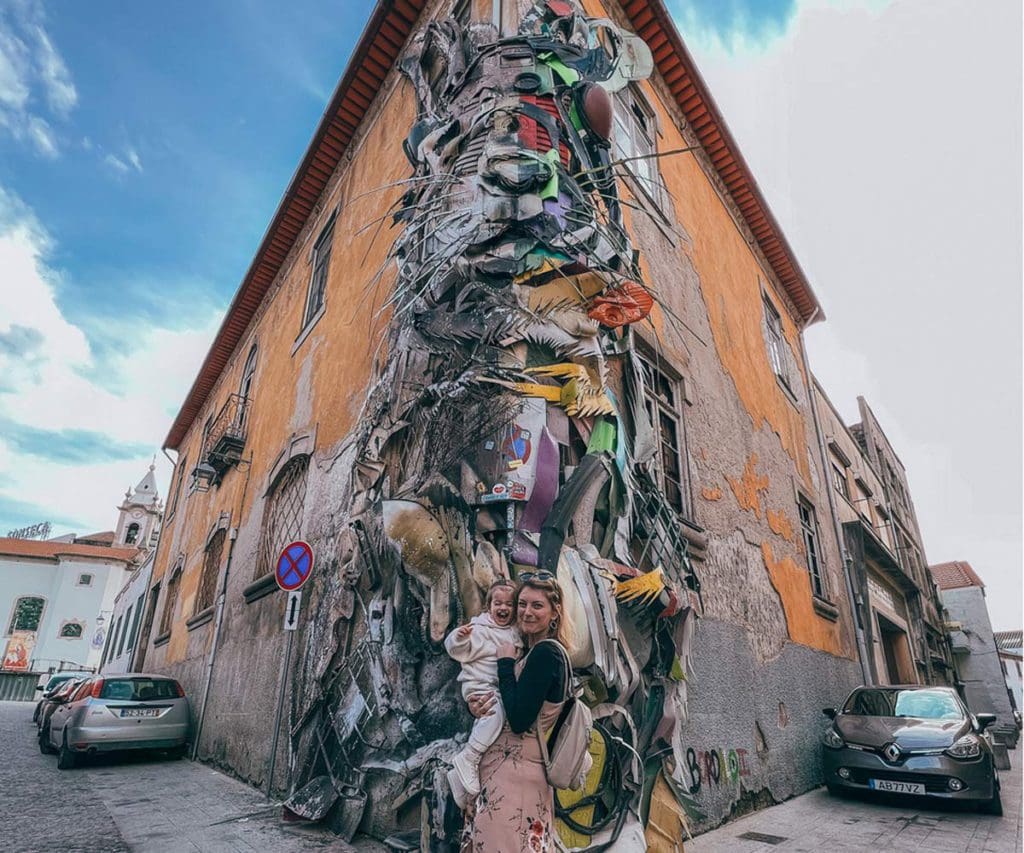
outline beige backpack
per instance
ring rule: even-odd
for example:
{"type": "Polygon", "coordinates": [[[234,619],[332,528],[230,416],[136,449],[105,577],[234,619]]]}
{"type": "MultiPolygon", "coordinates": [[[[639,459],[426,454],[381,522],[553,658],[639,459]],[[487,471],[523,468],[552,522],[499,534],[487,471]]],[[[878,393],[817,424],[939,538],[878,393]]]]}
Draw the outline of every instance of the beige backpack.
{"type": "Polygon", "coordinates": [[[537,736],[548,782],[553,788],[561,790],[577,790],[581,788],[593,762],[589,749],[593,727],[591,709],[573,693],[572,672],[567,653],[556,640],[545,640],[541,642],[554,642],[564,663],[565,671],[566,700],[555,724],[546,736],[537,728],[537,736]]]}

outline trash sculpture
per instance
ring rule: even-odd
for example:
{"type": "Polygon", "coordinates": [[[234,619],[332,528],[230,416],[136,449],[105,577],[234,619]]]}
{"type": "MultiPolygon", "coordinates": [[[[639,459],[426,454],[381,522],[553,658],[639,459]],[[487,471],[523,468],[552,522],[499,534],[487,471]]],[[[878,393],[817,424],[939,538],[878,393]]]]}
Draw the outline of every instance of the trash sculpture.
{"type": "Polygon", "coordinates": [[[386,354],[363,410],[362,428],[339,465],[351,465],[351,482],[326,534],[337,560],[317,589],[318,604],[294,687],[291,724],[294,792],[286,807],[303,818],[324,819],[349,839],[359,826],[399,849],[457,849],[460,819],[445,788],[448,763],[465,741],[469,721],[443,641],[449,632],[481,611],[484,593],[495,579],[538,568],[555,572],[566,594],[575,631],[570,652],[576,676],[597,722],[592,750],[596,761],[583,791],[558,793],[560,839],[567,848],[674,849],[685,823],[684,762],[676,728],[685,715],[686,675],[700,592],[678,516],[660,488],[659,459],[645,399],[650,378],[635,351],[630,326],[646,319],[657,299],[641,279],[638,254],[625,231],[611,143],[614,93],[652,72],[647,45],[607,20],[586,18],[575,3],[548,0],[526,12],[518,35],[500,38],[488,24],[462,29],[452,20],[431,21],[417,34],[400,65],[416,93],[417,117],[403,145],[413,170],[393,218],[402,231],[390,254],[397,269],[386,354]]]}

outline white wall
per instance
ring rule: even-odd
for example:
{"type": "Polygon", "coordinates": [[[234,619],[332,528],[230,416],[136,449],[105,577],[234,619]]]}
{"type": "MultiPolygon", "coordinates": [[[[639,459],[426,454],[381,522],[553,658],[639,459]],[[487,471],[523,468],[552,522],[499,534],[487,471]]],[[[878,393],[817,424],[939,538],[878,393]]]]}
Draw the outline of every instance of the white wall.
{"type": "Polygon", "coordinates": [[[147,594],[153,563],[153,551],[150,556],[146,561],[127,581],[116,597],[110,622],[111,631],[119,627],[117,635],[111,635],[105,658],[101,670],[104,674],[115,674],[129,671],[133,651],[136,645],[144,613],[147,594]]]}
{"type": "Polygon", "coordinates": [[[15,604],[18,598],[28,595],[43,597],[45,604],[36,637],[31,667],[37,673],[72,665],[93,669],[98,665],[115,598],[127,575],[123,561],[60,557],[59,564],[49,560],[23,558],[0,555],[0,629],[0,641],[5,647],[15,604]],[[75,639],[57,637],[62,625],[69,620],[83,623],[82,637],[75,639]],[[93,576],[90,586],[79,585],[78,580],[83,573],[93,576]]]}

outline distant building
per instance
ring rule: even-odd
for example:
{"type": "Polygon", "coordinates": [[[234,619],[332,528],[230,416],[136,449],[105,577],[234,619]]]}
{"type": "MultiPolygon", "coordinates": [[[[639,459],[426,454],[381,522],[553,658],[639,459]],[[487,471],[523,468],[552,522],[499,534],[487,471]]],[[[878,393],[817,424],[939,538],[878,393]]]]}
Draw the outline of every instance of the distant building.
{"type": "Polygon", "coordinates": [[[954,683],[952,661],[942,629],[939,598],[931,577],[924,569],[923,548],[904,469],[863,397],[857,399],[862,421],[848,428],[818,382],[814,381],[818,413],[825,444],[827,472],[857,608],[857,615],[871,682],[881,684],[916,683],[954,683]]]}
{"type": "MultiPolygon", "coordinates": [[[[145,607],[145,596],[151,576],[155,553],[154,549],[147,556],[143,563],[134,569],[115,598],[110,628],[99,665],[100,672],[106,674],[141,671],[142,667],[134,665],[140,628],[145,607]]],[[[151,611],[144,629],[148,630],[152,617],[151,611]]]]}
{"type": "Polygon", "coordinates": [[[1021,630],[994,632],[994,638],[997,646],[998,654],[1011,702],[1017,711],[1024,709],[1024,685],[1022,677],[1022,665],[1024,665],[1024,643],[1021,630]]]}
{"type": "Polygon", "coordinates": [[[1007,691],[985,598],[985,585],[967,561],[954,561],[931,566],[930,570],[940,590],[942,601],[948,611],[949,619],[947,626],[953,651],[957,658],[957,667],[967,703],[974,713],[985,712],[997,714],[997,725],[1013,725],[1012,709],[1007,691]]]}
{"type": "Polygon", "coordinates": [[[3,640],[3,670],[41,673],[71,668],[98,669],[114,621],[116,596],[154,543],[159,532],[163,508],[157,492],[153,464],[134,489],[129,489],[119,508],[115,529],[80,536],[70,534],[43,541],[0,537],[0,618],[5,618],[3,640]]]}

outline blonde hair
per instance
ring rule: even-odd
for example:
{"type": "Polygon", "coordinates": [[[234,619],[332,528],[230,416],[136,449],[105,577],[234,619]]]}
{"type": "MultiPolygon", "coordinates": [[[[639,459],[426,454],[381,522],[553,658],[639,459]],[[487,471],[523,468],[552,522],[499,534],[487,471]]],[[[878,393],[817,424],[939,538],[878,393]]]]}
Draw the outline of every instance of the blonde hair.
{"type": "Polygon", "coordinates": [[[527,588],[533,589],[543,593],[548,602],[556,613],[554,626],[548,629],[548,638],[555,639],[568,651],[572,630],[561,586],[556,579],[539,579],[534,577],[525,580],[521,580],[515,594],[514,602],[517,612],[520,593],[527,588]]]}
{"type": "Polygon", "coordinates": [[[494,593],[497,589],[504,588],[511,589],[513,596],[513,602],[514,606],[517,599],[518,591],[516,583],[508,578],[503,578],[495,581],[490,585],[485,595],[484,607],[489,609],[493,600],[494,593]]]}

